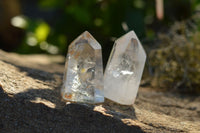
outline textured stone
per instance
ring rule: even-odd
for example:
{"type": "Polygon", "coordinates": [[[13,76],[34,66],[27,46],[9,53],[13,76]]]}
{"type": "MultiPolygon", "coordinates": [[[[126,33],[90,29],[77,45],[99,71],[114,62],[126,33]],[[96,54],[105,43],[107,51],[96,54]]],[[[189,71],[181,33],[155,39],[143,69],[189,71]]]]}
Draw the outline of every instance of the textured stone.
{"type": "Polygon", "coordinates": [[[146,58],[146,55],[144,50],[134,31],[130,31],[130,32],[123,36],[117,40],[116,40],[114,45],[108,62],[107,65],[104,76],[104,87],[105,97],[120,104],[129,105],[133,104],[135,100],[142,75],[146,58]]]}
{"type": "Polygon", "coordinates": [[[64,82],[61,93],[64,100],[78,102],[95,103],[99,103],[104,101],[103,88],[103,75],[102,56],[101,47],[99,43],[94,39],[90,33],[86,31],[86,32],[83,33],[76,39],[71,43],[68,49],[67,60],[65,66],[64,82]]]}
{"type": "Polygon", "coordinates": [[[196,95],[179,94],[170,91],[160,92],[158,88],[150,88],[148,87],[139,89],[139,94],[134,105],[135,106],[125,106],[106,100],[103,104],[97,105],[86,105],[81,103],[71,104],[66,104],[59,99],[60,91],[62,80],[62,75],[64,67],[63,65],[64,59],[62,56],[48,55],[21,55],[14,53],[8,53],[0,50],[0,129],[0,133],[13,133],[20,132],[18,133],[53,132],[63,133],[66,132],[92,132],[97,133],[101,132],[138,133],[142,132],[153,133],[158,133],[187,132],[198,133],[200,130],[200,105],[199,107],[200,99],[200,95],[196,95]],[[50,105],[55,103],[55,108],[50,105]],[[131,117],[136,115],[136,118],[131,117]]]}

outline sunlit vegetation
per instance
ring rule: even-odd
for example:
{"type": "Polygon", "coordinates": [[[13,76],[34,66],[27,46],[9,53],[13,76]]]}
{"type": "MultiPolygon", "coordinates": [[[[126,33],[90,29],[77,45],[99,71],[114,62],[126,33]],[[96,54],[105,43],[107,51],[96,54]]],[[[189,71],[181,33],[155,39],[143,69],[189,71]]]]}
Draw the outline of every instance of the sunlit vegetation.
{"type": "Polygon", "coordinates": [[[198,13],[190,19],[186,21],[177,22],[172,25],[170,29],[168,34],[159,34],[158,40],[157,44],[160,45],[155,49],[151,50],[149,54],[150,67],[152,67],[154,75],[152,82],[152,85],[161,87],[166,88],[166,87],[174,89],[178,89],[179,91],[188,92],[188,91],[195,92],[200,92],[200,36],[200,16],[198,13]]]}

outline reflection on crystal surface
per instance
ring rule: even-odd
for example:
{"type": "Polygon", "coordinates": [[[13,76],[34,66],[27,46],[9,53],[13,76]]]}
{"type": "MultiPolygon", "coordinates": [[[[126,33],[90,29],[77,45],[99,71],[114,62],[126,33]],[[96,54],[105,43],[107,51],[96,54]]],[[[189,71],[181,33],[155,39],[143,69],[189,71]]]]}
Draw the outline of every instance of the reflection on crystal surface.
{"type": "Polygon", "coordinates": [[[86,31],[71,43],[68,49],[67,60],[65,66],[64,83],[61,92],[63,99],[69,101],[81,102],[94,103],[99,103],[104,101],[103,88],[103,73],[102,58],[101,47],[99,43],[94,39],[90,33],[86,31]]]}
{"type": "Polygon", "coordinates": [[[116,102],[121,103],[119,104],[129,105],[133,104],[138,90],[141,78],[143,71],[146,58],[146,56],[145,52],[136,35],[133,31],[130,31],[130,32],[123,36],[117,40],[116,40],[114,45],[108,62],[107,65],[104,76],[104,89],[105,97],[116,102]]]}

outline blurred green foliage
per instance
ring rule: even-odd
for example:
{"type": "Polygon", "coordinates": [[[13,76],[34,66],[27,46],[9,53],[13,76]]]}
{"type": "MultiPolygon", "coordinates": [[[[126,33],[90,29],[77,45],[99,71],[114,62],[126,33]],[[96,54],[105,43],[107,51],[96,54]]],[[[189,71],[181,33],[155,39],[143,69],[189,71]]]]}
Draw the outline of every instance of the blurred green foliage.
{"type": "MultiPolygon", "coordinates": [[[[115,0],[89,0],[85,1],[77,0],[38,0],[37,5],[38,10],[45,12],[52,12],[51,20],[46,20],[42,17],[38,17],[34,18],[28,16],[22,17],[27,21],[26,34],[23,44],[17,50],[17,52],[22,53],[39,53],[44,52],[52,54],[62,54],[66,53],[67,45],[80,34],[86,30],[92,33],[98,41],[102,44],[103,48],[108,49],[105,53],[106,57],[107,57],[113,44],[113,39],[122,35],[130,30],[134,30],[140,38],[144,38],[152,40],[156,38],[156,32],[164,28],[163,27],[168,28],[168,24],[176,20],[184,19],[190,16],[199,4],[198,0],[184,0],[164,1],[165,9],[165,18],[161,23],[156,19],[155,12],[155,1],[151,0],[125,0],[121,1],[115,0]]],[[[29,1],[22,1],[25,2],[29,1]]]]}
{"type": "Polygon", "coordinates": [[[53,54],[62,54],[66,52],[67,45],[80,34],[86,30],[92,33],[103,46],[111,48],[113,44],[111,38],[120,36],[130,30],[134,29],[138,35],[138,36],[143,37],[145,36],[145,14],[147,17],[148,13],[152,18],[154,14],[153,8],[155,3],[151,2],[146,2],[143,0],[126,0],[122,1],[112,0],[90,0],[86,1],[76,0],[39,0],[38,4],[38,8],[42,11],[47,12],[53,11],[55,12],[52,17],[54,22],[47,22],[42,18],[33,18],[26,16],[24,18],[27,22],[27,26],[25,29],[27,33],[23,44],[18,48],[17,52],[22,53],[35,53],[45,52],[53,54]],[[51,51],[47,48],[50,46],[54,46],[55,49],[51,51]],[[145,3],[152,3],[150,8],[145,3]],[[122,25],[129,28],[124,29],[122,25]]]}

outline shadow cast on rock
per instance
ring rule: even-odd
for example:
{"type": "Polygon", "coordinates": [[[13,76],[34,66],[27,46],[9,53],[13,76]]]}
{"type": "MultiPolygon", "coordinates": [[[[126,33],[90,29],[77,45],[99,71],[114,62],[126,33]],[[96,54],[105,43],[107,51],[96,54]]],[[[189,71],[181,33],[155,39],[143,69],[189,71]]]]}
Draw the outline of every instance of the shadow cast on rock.
{"type": "Polygon", "coordinates": [[[36,98],[43,99],[52,103],[55,104],[55,108],[60,108],[65,103],[61,102],[60,89],[58,88],[53,89],[55,90],[47,89],[37,89],[29,88],[31,89],[27,89],[27,91],[15,94],[13,98],[18,99],[18,100],[23,102],[28,101],[33,101],[38,99],[36,98]]]}
{"type": "Polygon", "coordinates": [[[0,87],[0,133],[14,133],[16,132],[25,133],[29,132],[30,133],[45,132],[58,133],[71,132],[69,133],[88,132],[117,132],[121,133],[122,132],[143,132],[140,127],[136,126],[129,126],[123,123],[121,120],[106,116],[99,112],[95,111],[91,107],[79,104],[71,104],[65,105],[61,108],[51,108],[41,103],[34,103],[30,101],[38,97],[48,100],[57,104],[59,103],[59,100],[52,98],[46,96],[47,94],[57,96],[57,94],[55,95],[53,90],[49,90],[45,89],[39,91],[30,89],[29,91],[20,93],[13,96],[10,96],[4,92],[2,87],[0,87]],[[37,96],[34,94],[39,94],[37,96]]]}
{"type": "Polygon", "coordinates": [[[107,113],[114,116],[115,117],[122,119],[126,118],[137,119],[135,114],[135,110],[133,106],[134,105],[122,105],[114,102],[106,98],[105,97],[105,102],[103,103],[103,107],[107,109],[106,113],[107,113]]]}

